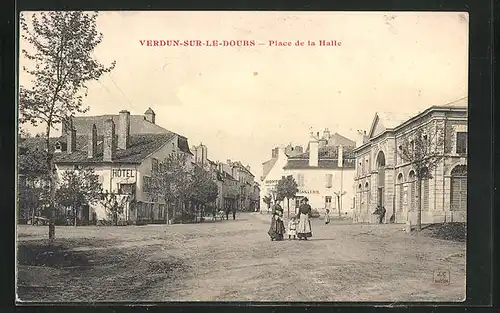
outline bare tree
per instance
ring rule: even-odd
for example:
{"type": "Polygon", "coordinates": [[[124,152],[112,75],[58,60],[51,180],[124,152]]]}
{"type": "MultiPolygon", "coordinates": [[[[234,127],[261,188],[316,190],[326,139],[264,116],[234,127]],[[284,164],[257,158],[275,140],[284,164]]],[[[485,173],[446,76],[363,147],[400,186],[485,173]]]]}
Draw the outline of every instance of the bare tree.
{"type": "Polygon", "coordinates": [[[399,157],[405,162],[410,163],[413,168],[415,173],[416,193],[417,221],[416,227],[417,231],[421,230],[422,201],[421,196],[422,182],[423,180],[432,178],[432,172],[442,161],[446,149],[445,147],[450,141],[445,142],[445,129],[441,125],[434,122],[427,125],[419,127],[414,131],[404,136],[401,140],[398,150],[399,157]]]}
{"type": "Polygon", "coordinates": [[[343,192],[337,191],[339,192],[334,192],[335,196],[336,196],[338,208],[338,213],[340,219],[341,216],[341,199],[346,193],[344,190],[343,192]]]}
{"type": "Polygon", "coordinates": [[[56,185],[56,179],[50,141],[51,131],[57,125],[77,113],[84,113],[90,108],[83,105],[83,100],[87,94],[87,84],[92,81],[98,80],[103,74],[111,71],[115,65],[114,61],[110,67],[105,67],[93,58],[93,51],[102,42],[102,34],[98,33],[96,23],[97,13],[92,13],[80,11],[54,11],[34,13],[30,15],[31,21],[27,22],[25,13],[20,15],[21,39],[32,48],[20,50],[30,64],[30,68],[23,67],[23,70],[33,77],[30,87],[20,86],[19,108],[20,112],[20,123],[30,123],[34,126],[41,124],[45,125],[44,139],[46,143],[47,157],[46,161],[49,169],[50,193],[49,204],[51,213],[49,225],[49,239],[53,239],[55,235],[54,219],[54,209],[56,185]]]}

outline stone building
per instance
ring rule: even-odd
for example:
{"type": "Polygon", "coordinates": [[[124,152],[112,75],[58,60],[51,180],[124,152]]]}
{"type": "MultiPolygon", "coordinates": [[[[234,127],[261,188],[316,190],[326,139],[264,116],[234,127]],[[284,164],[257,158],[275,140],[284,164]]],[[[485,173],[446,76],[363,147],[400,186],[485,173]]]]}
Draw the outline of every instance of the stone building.
{"type": "MultiPolygon", "coordinates": [[[[154,112],[149,108],[145,115],[140,117],[131,115],[128,111],[122,111],[117,115],[74,117],[71,123],[65,126],[61,137],[52,139],[54,152],[54,162],[59,179],[64,171],[76,169],[85,166],[93,168],[104,190],[118,194],[118,200],[124,204],[124,211],[119,219],[127,223],[138,223],[167,222],[175,212],[166,208],[162,198],[150,192],[151,170],[172,153],[180,153],[188,156],[189,161],[192,157],[186,137],[167,130],[155,124],[154,112]]],[[[82,207],[79,218],[82,223],[93,223],[100,221],[109,220],[106,210],[100,203],[82,207]]],[[[43,143],[43,138],[31,138],[38,139],[43,143]]]]}
{"type": "MultiPolygon", "coordinates": [[[[312,133],[306,151],[291,146],[273,149],[271,160],[263,163],[262,196],[272,195],[276,185],[282,178],[291,175],[297,183],[299,190],[295,198],[290,203],[290,209],[286,200],[282,205],[286,211],[295,212],[302,198],[307,197],[312,208],[323,214],[327,208],[333,213],[340,210],[341,214],[350,213],[352,208],[352,203],[345,200],[352,198],[351,191],[352,182],[354,178],[354,156],[352,152],[355,146],[355,142],[336,133],[332,135],[327,128],[322,135],[312,133]]],[[[267,204],[261,202],[260,210],[267,210],[267,204]]]]}
{"type": "Polygon", "coordinates": [[[200,142],[200,145],[191,147],[194,155],[193,161],[199,166],[212,173],[213,180],[217,183],[219,192],[216,202],[216,206],[220,209],[227,210],[231,210],[250,211],[255,205],[254,192],[255,176],[251,173],[249,165],[245,166],[239,161],[226,160],[226,163],[222,162],[215,162],[208,159],[208,148],[200,142]]]}
{"type": "Polygon", "coordinates": [[[353,188],[355,193],[355,222],[375,222],[376,217],[373,213],[378,205],[386,208],[385,222],[405,223],[409,220],[412,224],[416,224],[417,210],[416,205],[417,201],[415,171],[413,164],[404,160],[400,152],[406,140],[418,133],[427,139],[427,135],[438,134],[443,137],[438,151],[443,152],[443,157],[437,167],[430,173],[432,178],[423,180],[421,185],[422,223],[466,220],[467,192],[467,97],[442,106],[433,106],[413,116],[408,116],[391,113],[376,113],[368,134],[361,132],[358,147],[354,150],[356,161],[356,169],[353,188]]]}

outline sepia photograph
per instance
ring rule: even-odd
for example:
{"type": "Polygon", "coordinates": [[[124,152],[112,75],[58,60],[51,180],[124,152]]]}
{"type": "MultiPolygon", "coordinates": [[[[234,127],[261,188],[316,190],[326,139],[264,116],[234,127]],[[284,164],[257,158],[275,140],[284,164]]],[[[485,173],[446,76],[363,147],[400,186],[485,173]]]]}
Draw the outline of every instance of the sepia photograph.
{"type": "Polygon", "coordinates": [[[301,302],[463,302],[466,298],[469,15],[465,12],[373,11],[328,12],[268,11],[24,11],[19,15],[16,182],[16,303],[182,302],[201,301],[301,302]]]}

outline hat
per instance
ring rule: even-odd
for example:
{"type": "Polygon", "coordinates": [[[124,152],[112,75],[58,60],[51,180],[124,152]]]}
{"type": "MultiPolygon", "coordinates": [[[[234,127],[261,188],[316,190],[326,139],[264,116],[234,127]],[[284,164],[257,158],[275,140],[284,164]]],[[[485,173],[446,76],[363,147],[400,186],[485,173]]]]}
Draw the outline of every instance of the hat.
{"type": "Polygon", "coordinates": [[[309,198],[305,197],[301,200],[304,201],[308,201],[308,199],[309,198]]]}

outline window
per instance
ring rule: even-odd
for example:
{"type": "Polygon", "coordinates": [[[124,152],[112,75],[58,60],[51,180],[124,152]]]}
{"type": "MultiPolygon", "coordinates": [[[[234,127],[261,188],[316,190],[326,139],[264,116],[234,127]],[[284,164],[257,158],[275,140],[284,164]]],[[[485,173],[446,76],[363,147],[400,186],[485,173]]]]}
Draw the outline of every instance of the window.
{"type": "Polygon", "coordinates": [[[304,186],[304,175],[302,174],[298,174],[297,177],[297,182],[298,186],[304,186]]]}
{"type": "Polygon", "coordinates": [[[153,172],[158,170],[159,167],[158,166],[159,162],[158,164],[158,159],[154,158],[151,159],[152,167],[153,168],[151,168],[153,172]]]}
{"type": "Polygon", "coordinates": [[[368,159],[365,160],[366,172],[369,173],[370,172],[369,161],[368,159]]]}
{"type": "Polygon", "coordinates": [[[145,176],[143,178],[143,191],[145,192],[149,192],[151,189],[151,177],[145,176]]]}
{"type": "Polygon", "coordinates": [[[325,204],[331,204],[332,200],[332,197],[330,196],[325,196],[325,204]]]}
{"type": "Polygon", "coordinates": [[[135,184],[119,184],[119,194],[133,194],[135,191],[135,184]]]}
{"type": "Polygon", "coordinates": [[[467,133],[465,132],[457,132],[456,135],[456,153],[460,154],[464,154],[467,153],[467,133]]]}
{"type": "Polygon", "coordinates": [[[325,182],[326,188],[332,188],[333,174],[326,174],[325,177],[325,182]]]}

